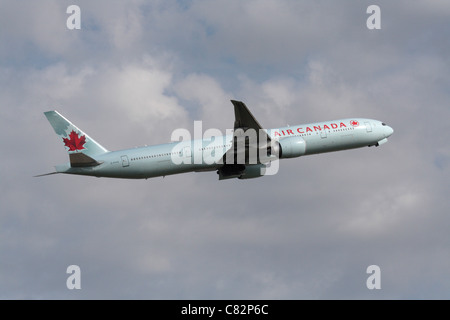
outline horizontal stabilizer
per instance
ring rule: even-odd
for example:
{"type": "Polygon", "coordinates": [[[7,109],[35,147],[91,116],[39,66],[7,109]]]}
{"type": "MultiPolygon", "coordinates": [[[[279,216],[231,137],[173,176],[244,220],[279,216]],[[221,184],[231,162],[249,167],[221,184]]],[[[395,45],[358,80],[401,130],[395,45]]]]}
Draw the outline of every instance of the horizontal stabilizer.
{"type": "Polygon", "coordinates": [[[101,162],[99,162],[94,159],[83,153],[79,152],[80,153],[71,153],[69,154],[70,162],[71,167],[89,167],[96,166],[101,164],[101,162]]]}
{"type": "Polygon", "coordinates": [[[60,173],[58,172],[52,172],[50,173],[42,174],[34,176],[32,177],[39,177],[51,175],[60,173]]]}

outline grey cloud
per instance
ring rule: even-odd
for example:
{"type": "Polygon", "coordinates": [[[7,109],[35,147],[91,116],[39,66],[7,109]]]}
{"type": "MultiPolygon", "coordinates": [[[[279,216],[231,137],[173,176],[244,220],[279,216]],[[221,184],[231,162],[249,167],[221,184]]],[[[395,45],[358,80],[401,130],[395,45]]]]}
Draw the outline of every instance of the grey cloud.
{"type": "Polygon", "coordinates": [[[2,1],[0,41],[0,125],[7,138],[0,140],[0,146],[6,153],[1,171],[0,298],[51,298],[224,299],[447,298],[448,288],[448,187],[448,136],[449,66],[446,53],[448,10],[446,2],[378,2],[382,11],[382,30],[370,32],[365,26],[367,2],[355,1],[345,5],[325,0],[306,4],[294,1],[218,2],[193,1],[184,5],[174,1],[151,2],[81,1],[82,29],[78,34],[65,29],[65,2],[43,1],[25,8],[14,1],[2,1]],[[354,116],[371,117],[388,122],[396,132],[383,146],[282,161],[278,175],[245,181],[217,181],[216,173],[197,173],[139,181],[114,180],[58,175],[36,179],[31,177],[67,160],[67,155],[41,112],[56,108],[109,150],[169,141],[172,129],[192,126],[192,121],[202,119],[221,130],[232,127],[233,111],[229,99],[243,99],[263,125],[270,127],[354,116]],[[65,287],[67,265],[78,264],[82,271],[82,290],[70,291],[65,287]],[[381,266],[382,290],[374,291],[366,289],[367,267],[373,263],[381,266]]]}

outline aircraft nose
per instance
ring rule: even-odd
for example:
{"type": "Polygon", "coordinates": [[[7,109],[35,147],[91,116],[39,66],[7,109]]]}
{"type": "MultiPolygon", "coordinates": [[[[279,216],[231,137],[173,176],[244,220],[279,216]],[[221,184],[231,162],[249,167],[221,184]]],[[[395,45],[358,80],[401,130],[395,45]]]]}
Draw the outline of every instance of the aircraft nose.
{"type": "Polygon", "coordinates": [[[385,132],[385,137],[387,138],[391,136],[393,134],[394,130],[389,126],[385,126],[384,130],[385,132]]]}

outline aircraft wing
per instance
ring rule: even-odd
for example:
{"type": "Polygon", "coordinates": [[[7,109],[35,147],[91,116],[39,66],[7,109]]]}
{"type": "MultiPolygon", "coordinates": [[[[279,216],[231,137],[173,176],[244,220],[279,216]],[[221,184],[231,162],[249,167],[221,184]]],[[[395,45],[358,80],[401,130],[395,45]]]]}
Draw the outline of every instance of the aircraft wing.
{"type": "MultiPolygon", "coordinates": [[[[235,132],[239,129],[243,129],[244,132],[250,129],[254,129],[257,134],[263,129],[262,127],[252,114],[245,104],[241,101],[231,100],[234,106],[235,114],[234,130],[235,132]]],[[[265,134],[267,141],[271,140],[269,136],[265,134]]]]}
{"type": "Polygon", "coordinates": [[[244,170],[246,164],[261,164],[258,152],[269,146],[271,139],[269,136],[244,103],[240,101],[232,100],[231,101],[234,106],[235,115],[233,139],[232,146],[225,154],[222,159],[223,166],[222,169],[223,172],[239,172],[244,170]]]}

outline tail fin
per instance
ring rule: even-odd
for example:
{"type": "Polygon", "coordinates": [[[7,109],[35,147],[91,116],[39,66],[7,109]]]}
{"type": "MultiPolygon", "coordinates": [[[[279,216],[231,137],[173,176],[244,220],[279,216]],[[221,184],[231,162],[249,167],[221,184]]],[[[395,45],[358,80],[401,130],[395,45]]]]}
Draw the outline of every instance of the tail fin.
{"type": "Polygon", "coordinates": [[[61,139],[69,155],[72,167],[75,166],[90,166],[100,164],[92,157],[108,152],[108,150],[102,146],[69,121],[56,111],[49,111],[44,113],[56,133],[61,139]]]}

